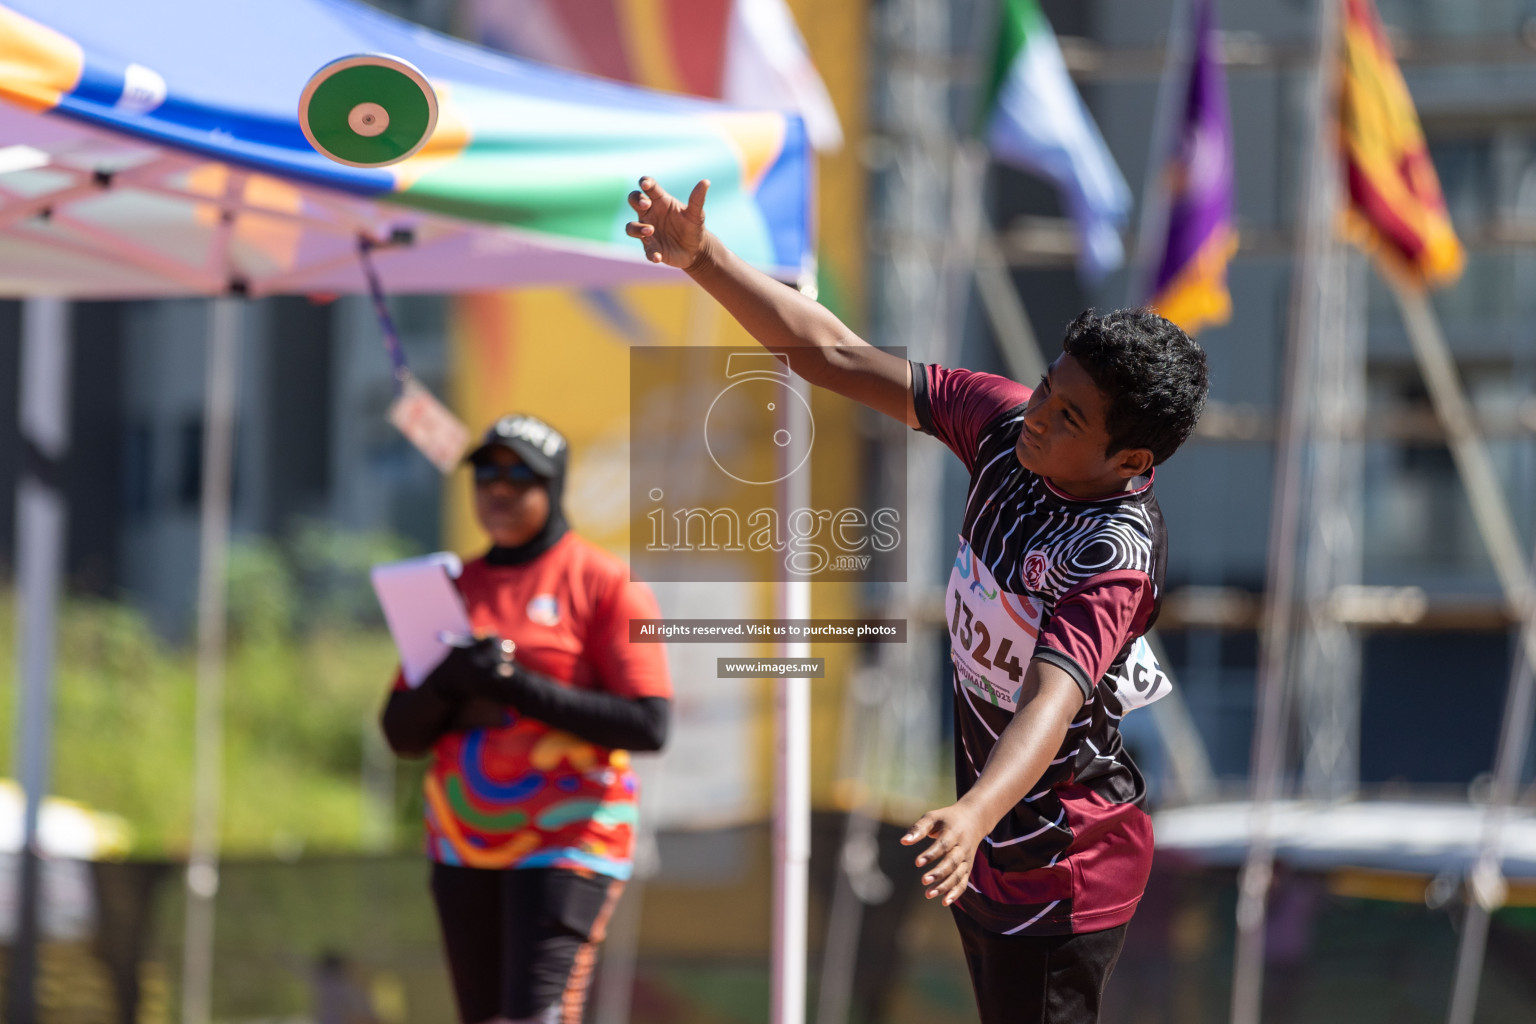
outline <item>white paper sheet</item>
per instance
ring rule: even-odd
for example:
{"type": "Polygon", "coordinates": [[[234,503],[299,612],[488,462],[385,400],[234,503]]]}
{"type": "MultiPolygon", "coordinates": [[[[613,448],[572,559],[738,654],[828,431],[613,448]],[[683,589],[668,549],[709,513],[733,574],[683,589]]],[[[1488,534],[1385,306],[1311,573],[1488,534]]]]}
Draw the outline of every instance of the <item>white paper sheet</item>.
{"type": "Polygon", "coordinates": [[[400,655],[402,671],[409,686],[416,687],[446,656],[450,647],[439,638],[439,634],[468,635],[472,630],[460,595],[452,581],[463,571],[460,559],[451,552],[438,552],[426,556],[375,566],[371,571],[372,583],[400,655]]]}

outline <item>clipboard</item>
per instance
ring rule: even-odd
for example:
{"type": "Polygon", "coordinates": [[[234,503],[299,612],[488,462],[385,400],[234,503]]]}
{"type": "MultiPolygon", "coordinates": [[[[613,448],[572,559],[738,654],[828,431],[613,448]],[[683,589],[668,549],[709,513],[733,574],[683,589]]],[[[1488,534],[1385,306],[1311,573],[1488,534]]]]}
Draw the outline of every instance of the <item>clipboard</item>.
{"type": "Polygon", "coordinates": [[[462,564],[458,556],[450,552],[438,552],[425,556],[373,566],[370,573],[372,584],[400,656],[401,669],[407,684],[416,688],[448,654],[450,647],[440,636],[463,636],[471,633],[470,621],[461,597],[453,582],[462,572],[462,564]]]}

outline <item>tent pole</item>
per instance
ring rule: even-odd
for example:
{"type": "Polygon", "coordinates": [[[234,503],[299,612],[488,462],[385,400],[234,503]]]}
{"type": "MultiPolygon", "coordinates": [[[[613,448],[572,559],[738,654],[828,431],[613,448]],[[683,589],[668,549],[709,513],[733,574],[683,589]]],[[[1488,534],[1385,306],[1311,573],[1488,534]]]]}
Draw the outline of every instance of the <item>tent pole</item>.
{"type": "Polygon", "coordinates": [[[202,458],[200,550],[197,614],[197,643],[192,836],[186,878],[187,895],[182,974],[182,1024],[207,1024],[211,1017],[215,898],[219,883],[219,841],[223,772],[223,705],[227,585],[226,574],[230,524],[236,390],[243,305],[238,299],[222,298],[211,301],[202,458]]]}
{"type": "MultiPolygon", "coordinates": [[[[810,682],[807,677],[775,680],[775,765],[773,851],[772,984],[770,1020],[775,1024],[804,1024],[806,999],[808,873],[810,854],[810,682]]],[[[811,585],[808,579],[791,577],[777,585],[779,619],[806,620],[811,616],[811,585]]],[[[790,385],[805,402],[781,402],[780,421],[793,439],[810,437],[809,386],[796,376],[790,385]]],[[[808,465],[784,477],[780,489],[785,524],[797,509],[810,508],[810,469],[808,465]]],[[[811,652],[809,643],[792,640],[781,645],[782,658],[807,658],[811,652]]],[[[785,466],[799,446],[792,443],[780,451],[785,466]]]]}
{"type": "Polygon", "coordinates": [[[1274,858],[1271,817],[1283,770],[1283,736],[1289,712],[1288,660],[1294,624],[1303,450],[1309,436],[1308,405],[1319,296],[1319,277],[1332,238],[1339,180],[1334,141],[1333,85],[1337,72],[1339,0],[1319,0],[1312,91],[1307,109],[1312,111],[1301,206],[1305,218],[1293,267],[1286,364],[1273,483],[1265,607],[1263,613],[1253,748],[1253,805],[1249,846],[1240,877],[1231,1010],[1231,1024],[1258,1024],[1262,1010],[1265,917],[1274,858]]]}
{"type": "Polygon", "coordinates": [[[49,786],[52,730],[52,688],[57,638],[56,619],[64,563],[67,510],[59,473],[69,445],[69,390],[71,347],[68,305],[59,298],[29,298],[23,306],[19,423],[24,463],[17,487],[16,580],[18,595],[16,614],[18,700],[16,749],[18,753],[16,771],[25,799],[19,860],[17,918],[8,989],[7,1019],[13,1024],[28,1024],[37,1019],[36,992],[41,910],[40,808],[49,786]]]}

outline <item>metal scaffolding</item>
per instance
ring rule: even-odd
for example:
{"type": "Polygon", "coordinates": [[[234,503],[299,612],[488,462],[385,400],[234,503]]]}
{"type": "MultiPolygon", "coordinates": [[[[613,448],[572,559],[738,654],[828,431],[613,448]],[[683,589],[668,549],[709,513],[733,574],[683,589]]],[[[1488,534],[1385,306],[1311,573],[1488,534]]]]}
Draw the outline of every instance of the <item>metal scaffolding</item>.
{"type": "Polygon", "coordinates": [[[1362,557],[1360,526],[1363,519],[1363,449],[1359,432],[1365,406],[1365,259],[1336,241],[1327,252],[1321,276],[1317,327],[1318,343],[1311,391],[1313,407],[1312,441],[1307,463],[1306,512],[1300,525],[1301,605],[1297,651],[1292,663],[1292,682],[1297,698],[1302,793],[1318,799],[1343,799],[1355,795],[1359,782],[1360,642],[1358,631],[1339,615],[1335,596],[1361,583],[1362,557]]]}

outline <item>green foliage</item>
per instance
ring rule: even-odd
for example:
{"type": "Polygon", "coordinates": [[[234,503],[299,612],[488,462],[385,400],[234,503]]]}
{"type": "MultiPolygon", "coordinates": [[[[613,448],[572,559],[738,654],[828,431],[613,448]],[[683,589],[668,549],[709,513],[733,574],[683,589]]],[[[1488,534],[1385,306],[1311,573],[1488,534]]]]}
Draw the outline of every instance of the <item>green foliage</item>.
{"type": "MultiPolygon", "coordinates": [[[[376,718],[397,663],[392,642],[380,623],[367,578],[367,565],[409,554],[400,541],[377,535],[351,535],[307,525],[288,543],[246,542],[232,549],[229,574],[230,644],[225,666],[223,839],[228,855],[288,857],[303,852],[350,852],[390,844],[414,849],[419,831],[419,766],[399,765],[380,746],[376,718]],[[365,763],[384,776],[378,790],[399,794],[387,807],[371,806],[364,787],[365,763]]],[[[61,608],[55,678],[51,792],[124,817],[132,827],[134,856],[176,855],[185,852],[190,836],[194,733],[195,653],[164,643],[134,608],[97,600],[67,600],[61,608]]],[[[14,672],[14,605],[11,595],[0,592],[0,664],[14,672]]],[[[0,759],[13,760],[15,700],[0,700],[0,759]]]]}
{"type": "Polygon", "coordinates": [[[323,522],[300,523],[290,543],[291,561],[300,590],[301,604],[308,613],[309,621],[321,626],[354,625],[383,626],[383,619],[369,581],[369,570],[374,564],[397,560],[419,553],[400,537],[386,533],[358,533],[340,530],[323,522]]]}
{"type": "Polygon", "coordinates": [[[286,637],[294,626],[298,608],[298,597],[292,569],[282,547],[274,541],[262,538],[243,541],[234,545],[230,551],[227,570],[228,588],[228,618],[231,630],[238,638],[261,642],[268,642],[286,637]]]}
{"type": "Polygon", "coordinates": [[[253,640],[281,638],[295,631],[306,635],[318,630],[384,626],[369,580],[370,566],[418,554],[405,540],[387,532],[351,532],[323,522],[299,520],[284,542],[261,538],[241,540],[232,546],[228,569],[230,626],[236,633],[253,640]]]}

